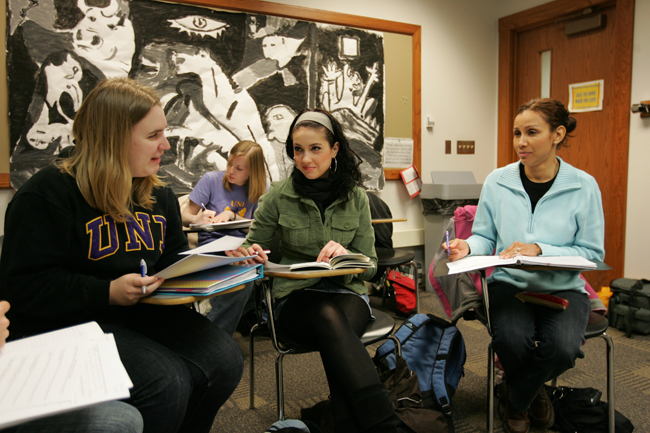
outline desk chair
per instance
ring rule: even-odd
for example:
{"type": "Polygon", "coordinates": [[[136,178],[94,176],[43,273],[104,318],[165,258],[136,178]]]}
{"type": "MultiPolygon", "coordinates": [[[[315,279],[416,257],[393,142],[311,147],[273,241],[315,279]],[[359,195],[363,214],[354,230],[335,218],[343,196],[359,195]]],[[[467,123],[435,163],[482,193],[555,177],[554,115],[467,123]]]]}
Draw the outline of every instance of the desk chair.
{"type": "MultiPolygon", "coordinates": [[[[256,335],[263,330],[267,331],[277,352],[275,369],[276,373],[276,393],[278,420],[284,420],[283,357],[288,354],[297,354],[311,352],[310,348],[302,347],[285,340],[276,331],[276,325],[273,310],[273,300],[271,294],[271,282],[266,276],[256,287],[256,303],[257,323],[251,328],[250,339],[250,352],[251,356],[250,367],[250,409],[254,409],[255,405],[254,400],[255,381],[254,366],[254,345],[256,335]]],[[[395,320],[387,314],[373,308],[372,313],[375,318],[374,322],[369,320],[366,330],[361,338],[362,343],[366,346],[385,339],[390,339],[394,341],[399,353],[400,347],[399,340],[391,334],[395,327],[395,320]]],[[[276,233],[270,248],[269,260],[275,263],[279,263],[281,257],[279,243],[279,237],[276,233]]],[[[355,270],[325,271],[327,272],[340,274],[347,273],[358,273],[364,270],[359,269],[354,272],[349,272],[355,270]]],[[[306,278],[305,276],[295,272],[292,278],[306,278]]],[[[317,276],[312,273],[309,277],[317,276]]]]}
{"type": "MultiPolygon", "coordinates": [[[[278,419],[284,421],[283,357],[288,354],[310,353],[312,349],[301,347],[290,342],[285,341],[277,334],[275,320],[267,308],[263,307],[267,319],[255,324],[251,330],[250,341],[250,351],[251,355],[250,370],[250,409],[255,409],[254,396],[255,383],[254,366],[254,348],[255,336],[262,327],[267,327],[274,347],[277,352],[275,369],[276,373],[276,395],[278,419]]],[[[390,339],[394,341],[399,351],[399,340],[391,334],[395,327],[395,320],[387,314],[373,308],[372,310],[375,320],[369,322],[361,340],[366,346],[385,339],[390,339]]],[[[271,291],[266,281],[258,286],[267,305],[272,305],[271,291]]]]}
{"type": "Polygon", "coordinates": [[[392,214],[387,204],[373,193],[368,192],[371,214],[373,221],[373,227],[375,231],[375,248],[378,259],[378,279],[377,287],[380,287],[382,292],[382,305],[385,305],[386,295],[385,282],[391,270],[395,270],[399,267],[404,267],[412,269],[415,285],[415,297],[416,303],[415,312],[419,314],[419,295],[418,272],[417,266],[414,260],[415,254],[409,251],[397,250],[393,248],[392,237],[393,230],[392,221],[406,221],[402,219],[397,220],[392,218],[392,214]]]}
{"type": "MultiPolygon", "coordinates": [[[[492,332],[489,316],[489,298],[486,279],[490,270],[483,269],[479,271],[479,277],[472,279],[468,273],[453,275],[447,275],[447,258],[440,247],[431,264],[428,274],[432,285],[446,313],[454,324],[462,317],[468,320],[477,319],[485,325],[491,338],[492,332]]],[[[613,342],[610,336],[605,333],[608,328],[608,321],[602,313],[602,304],[595,293],[590,294],[592,307],[587,328],[585,334],[585,340],[591,339],[595,337],[602,337],[606,343],[607,393],[609,424],[608,429],[609,433],[615,433],[615,404],[614,381],[613,342]]],[[[487,399],[487,433],[492,433],[494,429],[495,385],[495,353],[490,343],[488,350],[487,399]]],[[[471,205],[456,209],[455,217],[462,219],[464,225],[460,227],[454,224],[454,217],[450,221],[446,228],[458,238],[466,238],[471,232],[471,226],[476,206],[471,205]]],[[[600,263],[597,270],[609,269],[607,265],[600,263]]],[[[588,284],[588,291],[594,292],[588,284]]],[[[552,383],[554,387],[557,382],[557,378],[552,383]]]]}
{"type": "MultiPolygon", "coordinates": [[[[589,319],[585,333],[585,341],[597,337],[601,337],[605,340],[606,348],[607,392],[608,414],[608,433],[615,433],[615,400],[614,377],[614,363],[613,342],[610,336],[606,333],[609,324],[607,318],[593,309],[590,313],[589,319]]],[[[488,373],[487,377],[488,385],[488,410],[487,429],[488,433],[492,433],[494,429],[495,382],[495,353],[491,343],[488,348],[488,373]]],[[[484,306],[487,306],[485,311],[486,317],[489,310],[489,302],[487,290],[483,290],[484,306]]],[[[486,278],[484,269],[481,272],[482,287],[487,288],[486,278]]],[[[488,333],[492,336],[490,324],[488,319],[487,324],[488,333]]],[[[552,379],[552,386],[557,386],[557,378],[552,379]]]]}

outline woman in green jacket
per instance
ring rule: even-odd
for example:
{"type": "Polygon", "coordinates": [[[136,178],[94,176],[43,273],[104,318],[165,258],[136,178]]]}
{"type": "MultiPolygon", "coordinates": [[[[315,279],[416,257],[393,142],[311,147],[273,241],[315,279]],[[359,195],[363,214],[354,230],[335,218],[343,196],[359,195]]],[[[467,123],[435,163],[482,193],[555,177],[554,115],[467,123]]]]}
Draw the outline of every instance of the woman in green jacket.
{"type": "MultiPolygon", "coordinates": [[[[246,254],[258,254],[258,261],[268,260],[262,249],[268,248],[276,232],[281,236],[282,264],[312,261],[326,261],[340,254],[359,253],[367,255],[376,266],[377,259],[374,247],[374,235],[366,192],[358,186],[361,176],[359,168],[360,158],[351,149],[338,121],[329,113],[319,109],[302,111],[292,123],[286,145],[287,154],[296,164],[291,176],[284,180],[273,183],[268,193],[261,197],[252,227],[243,246],[246,254]]],[[[369,355],[359,338],[372,318],[364,283],[375,274],[375,267],[360,274],[321,279],[317,278],[301,280],[275,279],[272,292],[275,299],[279,331],[292,340],[313,348],[320,352],[330,389],[333,411],[338,432],[396,432],[396,417],[391,403],[369,355]]]]}

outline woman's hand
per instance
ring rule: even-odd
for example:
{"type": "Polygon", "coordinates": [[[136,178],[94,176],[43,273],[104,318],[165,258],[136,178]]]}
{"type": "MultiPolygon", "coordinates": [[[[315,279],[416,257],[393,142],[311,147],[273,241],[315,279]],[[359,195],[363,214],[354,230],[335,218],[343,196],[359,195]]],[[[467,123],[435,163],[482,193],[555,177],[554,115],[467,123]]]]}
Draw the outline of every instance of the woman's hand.
{"type": "Polygon", "coordinates": [[[515,257],[520,255],[527,256],[537,256],[542,253],[541,248],[536,244],[528,244],[519,242],[515,242],[503,251],[499,253],[500,258],[508,258],[515,257]]]}
{"type": "MultiPolygon", "coordinates": [[[[449,260],[452,261],[458,260],[468,255],[469,253],[469,247],[466,241],[462,239],[454,239],[449,242],[449,247],[450,253],[448,256],[449,260]]],[[[447,250],[447,246],[446,242],[441,245],[443,249],[447,250]]]]}
{"type": "Polygon", "coordinates": [[[213,223],[221,223],[230,221],[234,219],[235,219],[236,215],[233,211],[229,210],[225,210],[225,211],[213,217],[212,220],[213,223]]]}
{"type": "Polygon", "coordinates": [[[216,211],[208,210],[190,200],[186,206],[182,210],[181,214],[183,223],[185,226],[189,226],[191,224],[207,224],[212,223],[213,218],[216,214],[216,211]]]}
{"type": "Polygon", "coordinates": [[[139,301],[139,299],[150,294],[158,288],[165,280],[154,276],[149,276],[143,277],[135,273],[133,274],[127,274],[115,280],[111,281],[110,285],[109,304],[127,306],[133,305],[139,301]],[[146,286],[146,290],[143,294],[142,286],[146,286]]]}
{"type": "Polygon", "coordinates": [[[268,258],[261,246],[257,244],[253,244],[247,249],[241,246],[236,250],[225,251],[225,254],[230,257],[245,257],[254,256],[249,259],[242,262],[248,264],[266,263],[268,258]]]}
{"type": "Polygon", "coordinates": [[[321,251],[318,256],[316,260],[318,262],[324,261],[328,263],[330,259],[336,256],[343,254],[348,254],[348,251],[342,246],[338,243],[334,241],[329,241],[321,251]]]}
{"type": "Polygon", "coordinates": [[[208,224],[213,223],[219,221],[215,221],[216,212],[211,210],[202,210],[196,215],[195,220],[195,224],[208,224]]]}
{"type": "Polygon", "coordinates": [[[0,301],[0,349],[4,346],[5,342],[9,335],[9,331],[8,329],[10,322],[6,317],[6,314],[10,308],[10,304],[6,301],[0,301]]]}

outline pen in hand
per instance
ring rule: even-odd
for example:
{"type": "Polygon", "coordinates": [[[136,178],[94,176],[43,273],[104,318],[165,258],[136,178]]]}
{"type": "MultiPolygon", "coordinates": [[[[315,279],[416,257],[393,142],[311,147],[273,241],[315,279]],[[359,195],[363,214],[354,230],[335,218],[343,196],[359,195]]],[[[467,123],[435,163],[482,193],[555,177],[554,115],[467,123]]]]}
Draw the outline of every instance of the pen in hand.
{"type": "Polygon", "coordinates": [[[445,233],[447,249],[447,256],[449,256],[451,255],[450,244],[449,231],[446,231],[445,233]]]}
{"type": "MultiPolygon", "coordinates": [[[[140,264],[141,271],[141,275],[142,277],[146,277],[147,275],[147,266],[145,261],[143,260],[145,259],[141,259],[140,264]]],[[[144,285],[142,287],[142,293],[145,294],[147,293],[147,287],[148,286],[144,285]]]]}
{"type": "MultiPolygon", "coordinates": [[[[204,204],[205,203],[201,203],[201,206],[203,210],[203,212],[207,212],[208,210],[204,204]]],[[[210,217],[209,216],[209,220],[210,222],[214,221],[211,219],[215,216],[216,216],[216,212],[214,216],[210,217]]]]}

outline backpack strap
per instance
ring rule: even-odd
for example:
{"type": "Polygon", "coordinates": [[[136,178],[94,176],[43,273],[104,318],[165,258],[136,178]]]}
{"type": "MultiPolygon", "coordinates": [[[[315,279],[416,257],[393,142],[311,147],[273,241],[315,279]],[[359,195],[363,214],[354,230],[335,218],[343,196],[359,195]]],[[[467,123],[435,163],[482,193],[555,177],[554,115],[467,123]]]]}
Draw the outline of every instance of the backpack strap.
{"type": "Polygon", "coordinates": [[[433,389],[439,404],[442,409],[442,413],[451,418],[451,400],[447,392],[447,385],[445,382],[445,373],[447,370],[447,364],[449,360],[449,351],[451,348],[452,342],[458,330],[455,326],[449,326],[445,331],[442,337],[436,358],[436,362],[433,368],[433,389]]]}
{"type": "Polygon", "coordinates": [[[448,433],[454,433],[454,429],[453,425],[451,400],[447,391],[446,376],[448,366],[451,361],[450,356],[450,351],[454,345],[453,341],[459,334],[459,330],[454,326],[448,326],[444,331],[436,357],[432,378],[432,382],[435,397],[442,411],[446,418],[449,429],[448,433]]]}

